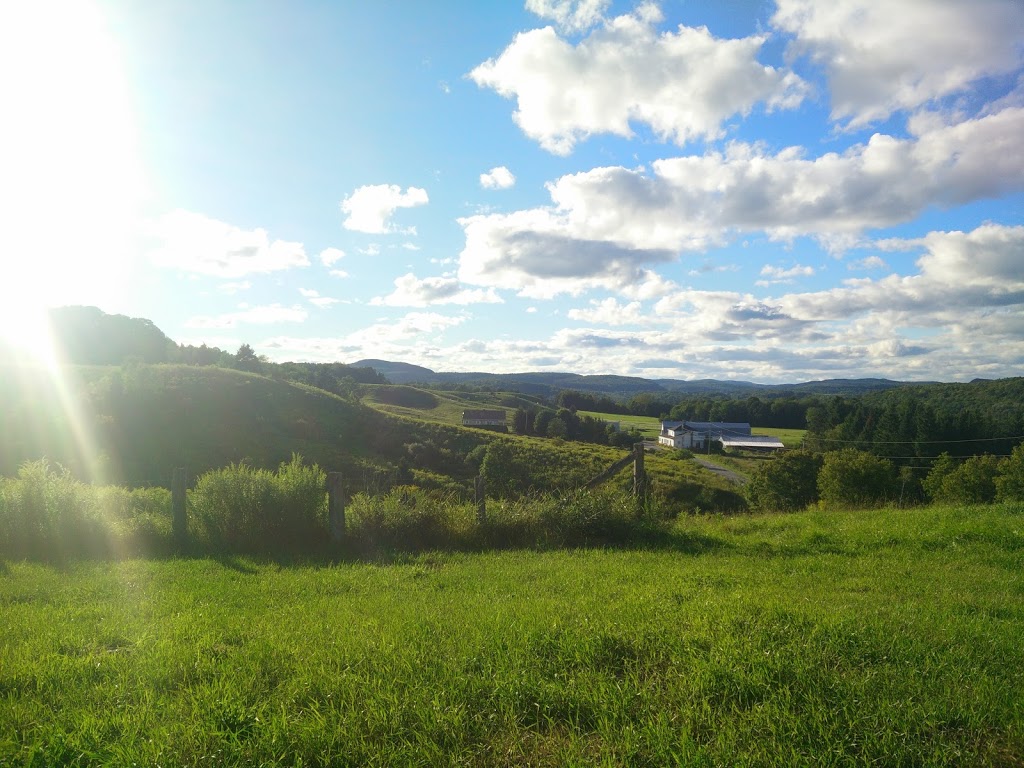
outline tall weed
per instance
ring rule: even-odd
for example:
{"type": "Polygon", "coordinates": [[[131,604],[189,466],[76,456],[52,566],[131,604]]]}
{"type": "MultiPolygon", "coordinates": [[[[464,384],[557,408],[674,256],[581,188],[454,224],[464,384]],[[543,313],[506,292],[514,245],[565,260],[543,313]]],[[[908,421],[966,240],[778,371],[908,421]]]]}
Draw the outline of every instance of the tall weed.
{"type": "Polygon", "coordinates": [[[170,493],[163,489],[144,489],[132,490],[111,486],[94,486],[77,481],[68,470],[41,460],[23,463],[15,478],[0,478],[0,556],[22,559],[51,560],[124,554],[153,554],[167,551],[170,538],[170,493]]]}
{"type": "Polygon", "coordinates": [[[300,455],[293,454],[291,461],[282,463],[276,472],[252,467],[244,463],[232,464],[225,468],[208,472],[200,476],[189,496],[193,522],[193,531],[200,544],[218,551],[264,553],[306,550],[317,551],[327,539],[327,499],[325,491],[326,474],[317,465],[305,466],[300,455]]]}

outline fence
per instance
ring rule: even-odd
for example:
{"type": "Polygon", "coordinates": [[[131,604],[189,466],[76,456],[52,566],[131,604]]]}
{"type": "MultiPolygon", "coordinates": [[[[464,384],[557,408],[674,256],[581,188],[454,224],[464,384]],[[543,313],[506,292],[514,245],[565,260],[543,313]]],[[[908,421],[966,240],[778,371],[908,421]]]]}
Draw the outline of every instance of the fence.
{"type": "MultiPolygon", "coordinates": [[[[332,542],[339,543],[344,540],[346,527],[346,508],[348,501],[342,472],[327,472],[326,489],[328,496],[328,528],[332,542]]],[[[610,479],[631,463],[633,464],[633,494],[642,501],[646,499],[647,481],[644,465],[645,446],[643,442],[635,443],[631,453],[613,464],[583,486],[587,489],[594,488],[610,479]]],[[[173,470],[171,486],[172,500],[172,531],[176,546],[183,549],[188,543],[187,496],[187,473],[185,468],[178,467],[173,470]]],[[[486,504],[486,483],[483,475],[478,475],[474,480],[473,488],[478,522],[483,525],[487,520],[486,504]]]]}

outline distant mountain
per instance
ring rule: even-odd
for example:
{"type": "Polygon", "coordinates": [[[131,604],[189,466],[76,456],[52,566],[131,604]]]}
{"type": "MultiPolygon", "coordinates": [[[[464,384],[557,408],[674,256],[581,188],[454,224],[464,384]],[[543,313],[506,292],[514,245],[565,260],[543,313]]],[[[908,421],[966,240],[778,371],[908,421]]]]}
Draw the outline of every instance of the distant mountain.
{"type": "Polygon", "coordinates": [[[566,389],[624,398],[640,394],[703,395],[725,395],[735,397],[758,395],[780,396],[791,393],[795,395],[826,394],[857,395],[905,386],[903,382],[877,378],[824,380],[789,384],[760,384],[743,381],[655,379],[612,375],[585,375],[562,372],[532,372],[501,374],[481,372],[437,372],[421,366],[375,359],[366,359],[348,364],[357,367],[372,367],[396,384],[423,384],[438,387],[463,385],[489,387],[551,397],[566,389]]]}
{"type": "Polygon", "coordinates": [[[376,359],[364,359],[347,365],[357,368],[372,368],[392,382],[398,384],[405,384],[411,381],[427,382],[429,378],[436,375],[433,371],[427,368],[402,362],[395,362],[376,359]]]}

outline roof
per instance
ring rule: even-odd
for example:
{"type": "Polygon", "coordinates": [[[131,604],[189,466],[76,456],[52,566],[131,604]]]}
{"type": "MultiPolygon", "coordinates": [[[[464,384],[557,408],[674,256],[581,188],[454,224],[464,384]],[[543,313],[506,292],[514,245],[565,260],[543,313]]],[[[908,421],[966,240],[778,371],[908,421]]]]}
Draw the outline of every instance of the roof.
{"type": "Polygon", "coordinates": [[[477,409],[473,410],[466,410],[461,413],[464,420],[468,419],[477,420],[500,420],[504,421],[506,418],[506,413],[504,410],[482,409],[477,409]]]}
{"type": "Polygon", "coordinates": [[[684,428],[696,432],[709,432],[724,435],[751,435],[751,427],[749,423],[709,422],[694,422],[688,421],[683,423],[684,428]]]}
{"type": "Polygon", "coordinates": [[[777,437],[765,435],[750,435],[740,436],[722,435],[721,440],[723,448],[749,448],[772,449],[783,449],[784,445],[777,437]]]}

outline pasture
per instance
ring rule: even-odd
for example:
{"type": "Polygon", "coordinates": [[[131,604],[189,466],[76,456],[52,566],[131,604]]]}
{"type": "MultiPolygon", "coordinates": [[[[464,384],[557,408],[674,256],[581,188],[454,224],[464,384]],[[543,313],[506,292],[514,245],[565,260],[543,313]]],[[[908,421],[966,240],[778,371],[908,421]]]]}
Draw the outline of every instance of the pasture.
{"type": "Polygon", "coordinates": [[[430,554],[378,560],[307,564],[230,558],[98,561],[56,567],[20,562],[0,564],[0,763],[14,765],[720,765],[1020,765],[1024,758],[1024,506],[1010,505],[679,518],[669,540],[649,548],[430,554]]]}

